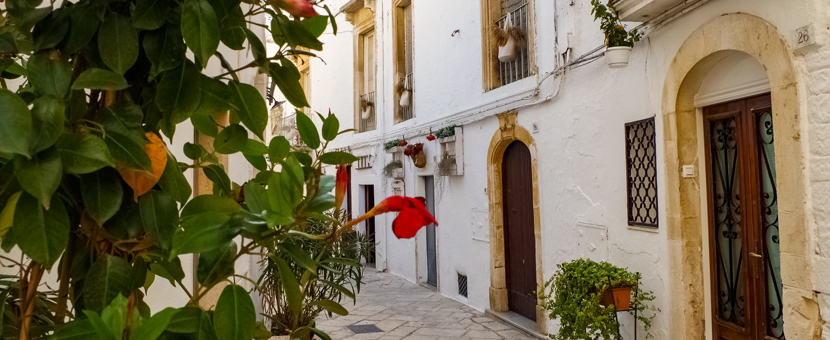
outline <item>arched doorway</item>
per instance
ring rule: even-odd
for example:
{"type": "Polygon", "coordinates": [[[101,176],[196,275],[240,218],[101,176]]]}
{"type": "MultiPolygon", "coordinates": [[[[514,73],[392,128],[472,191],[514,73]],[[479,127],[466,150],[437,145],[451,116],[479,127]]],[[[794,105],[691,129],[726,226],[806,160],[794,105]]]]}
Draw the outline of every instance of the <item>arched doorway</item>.
{"type": "MultiPolygon", "coordinates": [[[[669,67],[663,93],[664,144],[666,169],[667,228],[672,296],[670,317],[672,334],[680,334],[679,339],[701,339],[713,334],[723,339],[764,339],[769,334],[758,322],[747,335],[719,333],[713,317],[717,312],[717,287],[718,273],[709,266],[719,255],[713,251],[719,245],[711,243],[714,230],[710,229],[711,215],[716,208],[710,200],[701,199],[707,191],[712,192],[715,188],[707,188],[707,169],[714,164],[705,160],[707,155],[700,149],[706,143],[705,134],[712,134],[711,128],[721,123],[733,123],[720,120],[736,110],[725,110],[722,117],[713,116],[703,125],[703,108],[695,103],[695,97],[710,72],[723,60],[741,51],[761,64],[769,81],[770,95],[768,120],[774,127],[774,150],[778,157],[773,161],[777,174],[777,186],[778,222],[783,228],[779,235],[784,329],[787,339],[816,339],[821,322],[811,280],[800,273],[812,273],[808,243],[810,235],[804,207],[806,196],[803,174],[802,134],[799,126],[800,112],[797,82],[789,50],[775,27],[755,16],[744,14],[731,14],[721,16],[701,26],[686,39],[669,67]],[[698,170],[692,178],[681,178],[679,169],[684,165],[695,165],[698,170]],[[720,32],[716,37],[710,32],[720,32]]],[[[755,257],[756,273],[761,274],[768,262],[756,260],[765,256],[748,248],[741,251],[742,257],[755,257]]],[[[744,192],[742,198],[762,201],[760,192],[744,192]]]]}
{"type": "Polygon", "coordinates": [[[506,285],[508,294],[508,309],[532,320],[536,320],[537,291],[536,280],[535,241],[533,211],[531,156],[528,147],[520,141],[514,141],[507,148],[504,153],[502,165],[502,183],[503,205],[506,285]]]}

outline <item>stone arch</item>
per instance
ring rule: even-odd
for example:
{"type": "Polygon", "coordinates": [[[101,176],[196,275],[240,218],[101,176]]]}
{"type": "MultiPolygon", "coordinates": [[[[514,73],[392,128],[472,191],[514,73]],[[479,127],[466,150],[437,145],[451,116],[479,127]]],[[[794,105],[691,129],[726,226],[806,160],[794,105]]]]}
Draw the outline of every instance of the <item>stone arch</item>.
{"type": "Polygon", "coordinates": [[[705,313],[703,241],[709,238],[703,233],[700,202],[702,173],[698,156],[698,139],[700,135],[697,125],[698,108],[694,107],[694,97],[707,73],[720,61],[737,51],[750,55],[765,67],[770,84],[776,137],[775,141],[777,177],[779,192],[779,213],[781,228],[781,264],[784,289],[785,333],[791,339],[817,339],[820,335],[821,323],[811,277],[810,244],[811,233],[805,211],[806,191],[800,122],[801,116],[795,70],[792,61],[793,55],[774,26],[760,18],[746,14],[727,14],[707,22],[692,33],[680,47],[668,70],[662,98],[666,179],[667,230],[669,251],[670,277],[678,278],[670,282],[671,292],[669,318],[672,324],[671,334],[680,335],[685,339],[704,339],[705,320],[710,316],[705,313]],[[698,167],[694,180],[681,178],[681,166],[691,164],[698,167]]]}
{"type": "MultiPolygon", "coordinates": [[[[502,183],[502,163],[505,150],[513,141],[520,141],[530,149],[533,190],[533,205],[536,263],[536,284],[540,292],[544,285],[542,250],[541,245],[541,228],[540,207],[537,162],[537,150],[531,134],[525,129],[516,123],[518,111],[509,111],[498,115],[499,123],[499,129],[492,137],[488,151],[487,162],[487,169],[489,209],[489,216],[490,224],[489,229],[490,251],[490,309],[496,312],[508,312],[508,297],[506,283],[505,260],[505,254],[502,183]]],[[[546,334],[546,325],[547,315],[543,308],[537,303],[536,309],[537,329],[541,334],[546,334]]]]}

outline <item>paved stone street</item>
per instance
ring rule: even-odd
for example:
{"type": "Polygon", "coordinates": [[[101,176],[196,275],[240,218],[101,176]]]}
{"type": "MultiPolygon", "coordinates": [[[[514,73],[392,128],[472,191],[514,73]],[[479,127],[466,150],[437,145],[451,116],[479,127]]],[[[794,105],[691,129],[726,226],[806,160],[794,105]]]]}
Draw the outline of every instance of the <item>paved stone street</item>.
{"type": "Polygon", "coordinates": [[[434,291],[407,281],[393,274],[378,272],[372,268],[366,268],[362,287],[355,306],[349,301],[343,301],[343,305],[351,312],[348,316],[336,316],[331,319],[320,318],[317,326],[336,340],[348,339],[419,340],[468,339],[533,339],[515,328],[456,301],[442,296],[434,291]],[[382,331],[378,332],[357,334],[348,327],[355,325],[374,325],[382,331]]]}

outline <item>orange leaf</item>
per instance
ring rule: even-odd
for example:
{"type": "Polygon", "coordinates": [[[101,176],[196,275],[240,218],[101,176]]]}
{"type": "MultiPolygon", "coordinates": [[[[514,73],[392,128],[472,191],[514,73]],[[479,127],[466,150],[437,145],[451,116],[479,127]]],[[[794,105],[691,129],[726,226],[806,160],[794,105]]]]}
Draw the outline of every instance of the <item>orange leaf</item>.
{"type": "Polygon", "coordinates": [[[145,134],[149,141],[145,145],[145,149],[151,161],[152,172],[128,167],[123,164],[117,164],[117,169],[126,183],[133,189],[135,202],[138,202],[138,197],[150,191],[160,179],[165,168],[167,160],[167,151],[164,143],[155,133],[149,132],[145,134]]]}

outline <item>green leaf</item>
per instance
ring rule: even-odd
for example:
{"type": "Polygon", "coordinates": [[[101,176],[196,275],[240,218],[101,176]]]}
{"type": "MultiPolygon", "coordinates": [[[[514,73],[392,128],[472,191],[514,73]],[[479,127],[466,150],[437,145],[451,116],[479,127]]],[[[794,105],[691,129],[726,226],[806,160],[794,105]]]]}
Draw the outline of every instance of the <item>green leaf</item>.
{"type": "Polygon", "coordinates": [[[307,209],[313,212],[323,212],[331,209],[335,207],[335,197],[329,194],[325,194],[316,197],[308,204],[307,209]]]}
{"type": "Polygon", "coordinates": [[[310,257],[306,250],[295,244],[290,242],[282,242],[277,245],[279,249],[289,255],[293,259],[295,263],[311,272],[316,274],[318,263],[310,257]]]}
{"type": "Polygon", "coordinates": [[[268,197],[265,188],[261,185],[253,182],[245,183],[244,190],[245,188],[245,202],[248,210],[253,213],[260,214],[269,208],[268,197]]]}
{"type": "Polygon", "coordinates": [[[295,275],[289,266],[283,259],[276,257],[272,257],[272,259],[276,264],[285,293],[285,298],[289,308],[293,315],[299,315],[302,309],[303,295],[301,292],[299,284],[295,275]]]}
{"type": "Polygon", "coordinates": [[[252,132],[263,140],[263,134],[268,121],[268,111],[267,106],[262,96],[256,88],[247,84],[231,81],[229,86],[232,93],[231,98],[235,108],[232,108],[232,113],[238,116],[243,124],[252,132]]]}
{"type": "Polygon", "coordinates": [[[105,307],[101,313],[101,319],[108,327],[114,339],[118,339],[122,337],[123,331],[127,324],[127,318],[129,302],[125,295],[119,294],[105,307]]]}
{"type": "Polygon", "coordinates": [[[297,158],[291,155],[286,158],[283,164],[283,173],[289,175],[291,179],[295,181],[295,185],[300,186],[305,182],[305,175],[301,165],[297,159],[297,158]]]}
{"type": "MultiPolygon", "coordinates": [[[[200,86],[200,90],[202,91],[200,104],[195,113],[208,117],[212,115],[225,112],[231,109],[233,105],[232,94],[230,88],[226,84],[219,80],[207,76],[201,75],[200,86]]],[[[216,124],[211,122],[213,126],[212,130],[216,130],[216,124]]],[[[204,130],[199,132],[207,134],[204,130]]],[[[215,137],[215,132],[212,136],[215,137]]]]}
{"type": "Polygon", "coordinates": [[[175,200],[183,204],[189,199],[192,193],[192,189],[184,174],[178,167],[175,157],[168,153],[167,163],[158,184],[164,192],[166,192],[173,196],[175,200]]]}
{"type": "Polygon", "coordinates": [[[39,51],[53,48],[62,42],[68,31],[70,23],[66,11],[62,8],[58,8],[50,14],[50,16],[36,24],[32,32],[33,43],[35,51],[39,51]]]}
{"type": "Polygon", "coordinates": [[[211,164],[202,168],[204,173],[206,177],[214,183],[214,194],[221,195],[231,195],[231,182],[223,166],[215,164],[211,164]]]}
{"type": "Polygon", "coordinates": [[[176,309],[170,308],[165,308],[165,309],[151,317],[143,323],[141,325],[130,338],[132,340],[157,340],[168,326],[173,316],[180,312],[176,309]]]}
{"type": "Polygon", "coordinates": [[[327,141],[333,141],[339,133],[338,131],[340,126],[339,121],[335,115],[329,113],[328,117],[323,120],[322,133],[323,138],[327,141]]]}
{"type": "Polygon", "coordinates": [[[328,6],[329,5],[323,5],[324,9],[326,10],[332,26],[333,34],[337,36],[338,27],[336,21],[335,15],[333,14],[328,6]]]}
{"type": "Polygon", "coordinates": [[[113,169],[104,169],[106,170],[97,171],[87,175],[81,176],[81,195],[83,199],[87,214],[95,220],[100,225],[102,225],[116,214],[120,208],[123,198],[123,190],[120,177],[113,169]]]}
{"type": "Polygon", "coordinates": [[[147,170],[151,169],[151,162],[145,148],[144,141],[131,136],[111,131],[107,133],[105,142],[114,160],[120,163],[124,163],[130,168],[147,170]]]}
{"type": "Polygon", "coordinates": [[[229,227],[227,224],[230,218],[227,214],[219,212],[207,212],[190,217],[182,222],[182,229],[176,231],[173,238],[173,246],[172,250],[174,255],[201,252],[207,252],[223,246],[239,234],[239,231],[229,227]]]}
{"type": "Polygon", "coordinates": [[[302,140],[306,145],[312,149],[316,149],[320,147],[320,138],[316,127],[310,118],[304,114],[298,112],[296,116],[298,130],[302,140]]]}
{"type": "Polygon", "coordinates": [[[198,334],[198,340],[217,340],[217,336],[214,330],[214,326],[209,313],[203,312],[200,319],[198,334]]]}
{"type": "Polygon", "coordinates": [[[169,261],[158,261],[150,265],[150,271],[166,279],[175,286],[175,282],[183,280],[185,276],[179,257],[176,257],[169,261]]]}
{"type": "Polygon", "coordinates": [[[236,124],[231,124],[222,130],[214,140],[213,144],[215,152],[222,154],[232,154],[243,150],[247,144],[248,138],[248,131],[240,125],[236,124]]]}
{"type": "Polygon", "coordinates": [[[348,311],[343,306],[336,302],[328,299],[321,299],[323,300],[314,301],[309,304],[319,306],[324,308],[330,312],[343,316],[348,315],[348,311]]]}
{"type": "Polygon", "coordinates": [[[193,307],[185,307],[178,310],[178,311],[171,319],[166,329],[167,331],[175,333],[181,333],[188,334],[197,332],[199,329],[199,325],[203,312],[201,309],[193,307]]]}
{"type": "Polygon", "coordinates": [[[91,42],[95,35],[101,22],[96,14],[96,7],[86,4],[77,4],[68,8],[70,21],[70,29],[67,37],[61,50],[66,55],[70,55],[79,51],[91,42]]]}
{"type": "MultiPolygon", "coordinates": [[[[15,210],[19,199],[23,192],[18,192],[11,195],[7,201],[4,207],[0,213],[0,237],[6,234],[13,225],[14,217],[15,210]]],[[[0,299],[1,302],[5,300],[0,299]]],[[[2,323],[1,319],[0,323],[2,323]]]]}
{"type": "Polygon", "coordinates": [[[197,282],[208,287],[220,282],[234,273],[234,263],[237,252],[237,246],[235,242],[231,241],[225,245],[212,251],[200,253],[197,269],[197,282]]]}
{"type": "Polygon", "coordinates": [[[343,164],[350,164],[357,161],[359,158],[347,152],[329,152],[320,156],[320,161],[326,164],[336,165],[343,164]]]}
{"type": "Polygon", "coordinates": [[[30,151],[29,143],[32,132],[32,117],[27,105],[18,95],[5,89],[0,89],[0,119],[3,123],[0,126],[0,153],[7,153],[18,154],[26,156],[30,155],[30,151]]]}
{"type": "Polygon", "coordinates": [[[181,28],[186,44],[190,48],[201,63],[202,68],[206,67],[209,59],[216,51],[220,42],[219,27],[219,23],[214,10],[206,0],[185,0],[182,10],[182,15],[181,28]]]}
{"type": "Polygon", "coordinates": [[[105,65],[114,71],[120,74],[124,74],[135,63],[138,58],[139,52],[138,34],[131,25],[129,19],[115,12],[111,12],[105,19],[100,28],[98,35],[98,48],[101,59],[105,65]]]}
{"type": "Polygon", "coordinates": [[[68,242],[70,230],[69,218],[62,202],[57,196],[52,197],[49,210],[44,209],[37,199],[24,192],[19,199],[15,211],[12,232],[25,237],[19,237],[15,240],[24,254],[48,268],[60,257],[68,242]]]}
{"type": "Polygon", "coordinates": [[[171,70],[181,65],[185,57],[186,48],[183,42],[182,34],[178,25],[168,24],[162,28],[146,33],[143,40],[144,51],[153,66],[155,73],[160,73],[171,70]]]}
{"type": "Polygon", "coordinates": [[[176,228],[176,224],[178,220],[178,208],[174,197],[168,193],[155,190],[149,192],[141,196],[139,200],[139,208],[144,229],[151,240],[163,250],[169,249],[171,245],[171,240],[176,228]]]}
{"type": "Polygon", "coordinates": [[[65,114],[66,108],[62,101],[49,95],[35,99],[32,111],[32,126],[33,130],[31,144],[31,154],[35,154],[48,148],[54,145],[64,131],[65,114]]]}
{"type": "Polygon", "coordinates": [[[28,80],[40,93],[57,97],[62,99],[66,94],[70,86],[72,75],[72,71],[69,63],[61,58],[59,53],[42,52],[31,56],[27,64],[28,76],[28,80]]]}
{"type": "Polygon", "coordinates": [[[165,23],[169,9],[167,5],[170,2],[162,0],[137,0],[133,8],[131,17],[133,27],[144,30],[154,30],[160,28],[165,23]]]}
{"type": "Polygon", "coordinates": [[[300,22],[303,28],[304,28],[315,37],[319,38],[325,31],[328,23],[328,17],[324,16],[316,16],[314,17],[306,18],[300,22]]]}
{"type": "Polygon", "coordinates": [[[246,27],[245,32],[251,49],[256,60],[262,60],[267,58],[267,51],[263,43],[260,39],[256,34],[246,27]]]}
{"type": "Polygon", "coordinates": [[[246,27],[245,17],[242,11],[242,8],[237,5],[228,15],[223,18],[220,17],[220,39],[225,45],[234,50],[240,50],[244,49],[243,44],[246,38],[245,25],[246,27]]]}
{"type": "Polygon", "coordinates": [[[256,316],[254,306],[249,294],[245,289],[237,285],[228,285],[222,292],[217,303],[214,315],[214,327],[217,338],[224,340],[250,340],[256,324],[256,316]]]}
{"type": "Polygon", "coordinates": [[[127,80],[120,74],[108,70],[97,68],[90,68],[80,74],[73,84],[71,88],[75,90],[91,89],[94,90],[122,90],[127,88],[128,86],[127,80]]]}
{"type": "Polygon", "coordinates": [[[201,79],[200,73],[196,66],[187,61],[179,67],[163,74],[156,93],[156,103],[160,110],[164,113],[170,124],[177,124],[187,120],[199,105],[201,97],[201,91],[199,91],[199,83],[201,79]]]}
{"type": "Polygon", "coordinates": [[[331,287],[350,298],[354,300],[355,296],[354,292],[339,284],[323,279],[318,279],[318,281],[324,283],[330,287],[331,287]]]}
{"type": "Polygon", "coordinates": [[[53,336],[48,339],[55,340],[89,340],[98,339],[98,333],[92,325],[90,319],[76,319],[57,330],[53,336]]]}
{"type": "Polygon", "coordinates": [[[84,174],[93,172],[107,166],[114,167],[113,160],[106,143],[100,138],[94,135],[87,133],[79,133],[71,135],[65,135],[57,145],[58,150],[63,164],[63,171],[70,174],[84,174]]]}
{"type": "Polygon", "coordinates": [[[300,74],[296,67],[291,62],[285,59],[280,63],[271,63],[269,69],[269,73],[281,92],[292,105],[299,108],[308,107],[309,105],[302,87],[299,81],[300,79],[300,74]]]}
{"type": "Polygon", "coordinates": [[[246,155],[259,156],[263,155],[268,154],[268,147],[263,143],[257,140],[253,139],[248,139],[245,146],[241,152],[246,155]]]}
{"type": "Polygon", "coordinates": [[[189,201],[182,210],[181,215],[182,218],[193,216],[208,212],[217,212],[229,215],[234,213],[241,209],[240,205],[231,198],[208,194],[194,197],[193,199],[189,201]]]}
{"type": "Polygon", "coordinates": [[[22,157],[16,157],[14,162],[15,166],[15,173],[23,189],[40,200],[45,207],[49,210],[49,203],[53,194],[57,189],[60,184],[63,172],[60,157],[56,149],[52,148],[39,153],[33,156],[28,160],[22,157]]]}
{"type": "Polygon", "coordinates": [[[114,340],[119,339],[115,336],[116,331],[112,330],[107,323],[103,320],[99,314],[93,311],[89,310],[84,310],[83,312],[86,316],[90,323],[91,328],[94,330],[99,339],[114,340]]]}
{"type": "Polygon", "coordinates": [[[283,136],[276,136],[270,141],[268,152],[271,163],[276,163],[281,161],[289,155],[290,151],[290,142],[283,136]]]}
{"type": "Polygon", "coordinates": [[[85,307],[94,311],[101,311],[111,303],[113,299],[120,295],[129,295],[132,284],[131,266],[123,259],[119,257],[108,255],[104,255],[94,262],[90,268],[84,280],[83,291],[83,296],[85,307]]]}

